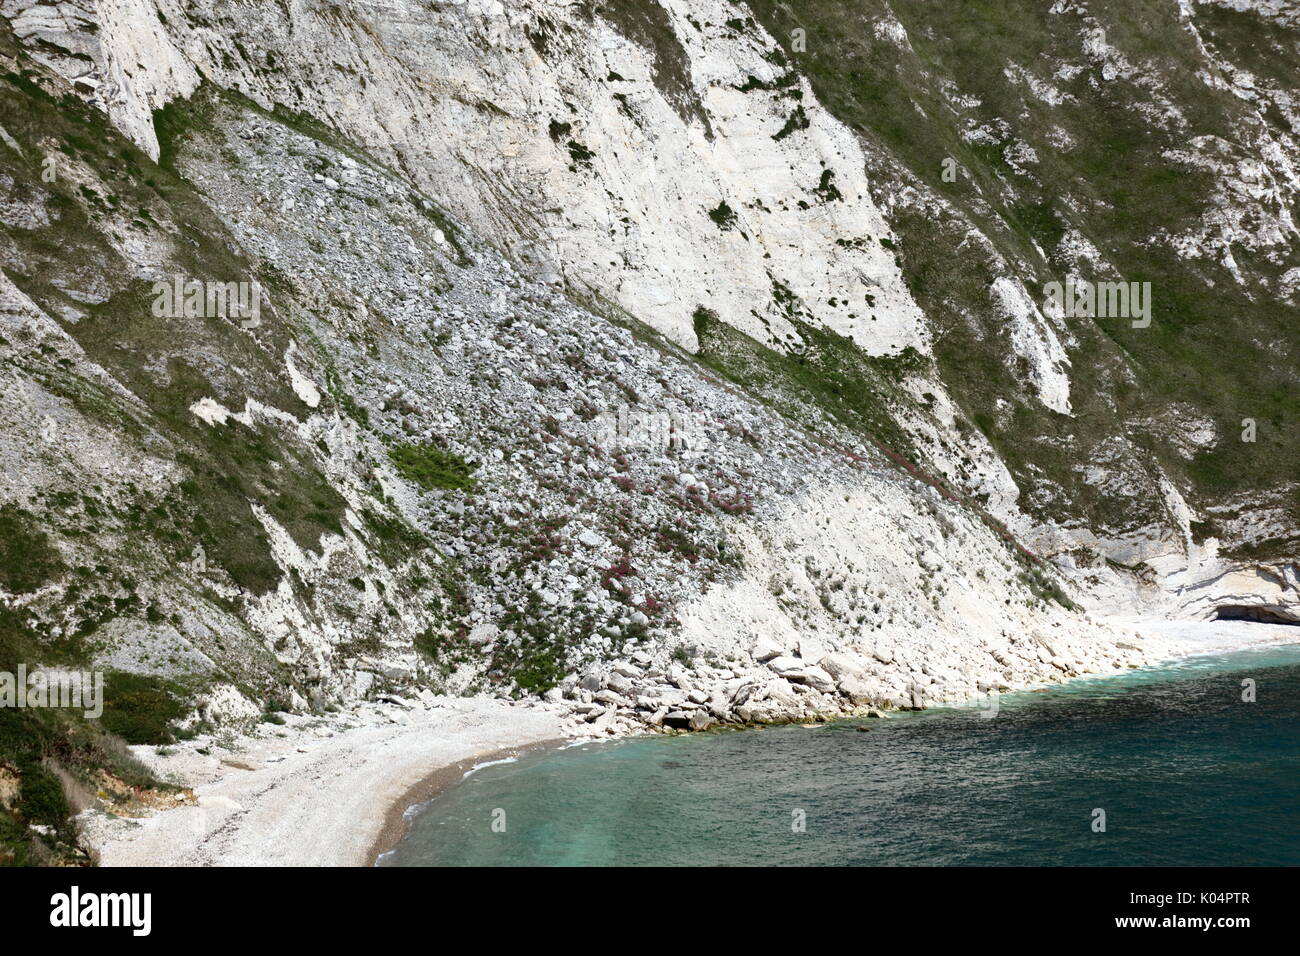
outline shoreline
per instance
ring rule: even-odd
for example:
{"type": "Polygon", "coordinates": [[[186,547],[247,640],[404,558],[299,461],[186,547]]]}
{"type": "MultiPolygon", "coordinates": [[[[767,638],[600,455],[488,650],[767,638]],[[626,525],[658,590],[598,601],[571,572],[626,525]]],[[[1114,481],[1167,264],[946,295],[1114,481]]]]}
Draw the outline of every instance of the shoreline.
{"type": "Polygon", "coordinates": [[[475,766],[508,758],[515,759],[534,752],[562,749],[573,738],[556,738],[531,744],[509,747],[468,757],[456,763],[436,768],[406,791],[399,800],[388,806],[380,833],[367,853],[369,867],[377,866],[380,858],[394,850],[409,833],[413,811],[434,799],[464,780],[475,766]]]}
{"type": "MultiPolygon", "coordinates": [[[[412,810],[435,799],[462,781],[466,771],[477,763],[503,756],[518,757],[541,750],[559,749],[580,737],[508,748],[437,769],[404,795],[402,800],[389,807],[383,833],[371,850],[371,866],[375,866],[381,856],[393,850],[409,832],[412,810]]],[[[1300,644],[1300,628],[1292,625],[1270,625],[1270,634],[1261,633],[1258,639],[1248,641],[1232,640],[1225,644],[1217,642],[1211,632],[1219,621],[1195,622],[1134,619],[1122,623],[1148,629],[1152,632],[1187,630],[1186,625],[1190,622],[1203,632],[1198,641],[1206,645],[1144,664],[1139,670],[1161,667],[1196,657],[1235,653],[1263,647],[1300,644]],[[1294,634],[1284,633],[1289,628],[1294,634]]],[[[1109,674],[1081,674],[1056,684],[1030,684],[1014,689],[1011,693],[1062,686],[1081,680],[1103,680],[1124,676],[1129,671],[1109,674]]],[[[680,731],[680,733],[757,730],[775,724],[759,723],[740,727],[719,726],[709,731],[680,731]]],[[[619,734],[614,737],[597,739],[628,740],[640,734],[619,734]]],[[[1179,639],[1186,644],[1194,639],[1184,633],[1179,639]]],[[[827,720],[855,719],[847,714],[827,720]]],[[[1238,625],[1232,625],[1226,630],[1233,633],[1238,625]]]]}
{"type": "Polygon", "coordinates": [[[261,724],[244,736],[207,737],[169,747],[137,747],[132,750],[157,776],[193,790],[194,800],[140,817],[117,816],[95,808],[77,816],[85,844],[98,854],[102,866],[372,866],[377,848],[401,837],[408,798],[454,782],[454,771],[506,750],[514,752],[582,735],[582,728],[561,705],[482,698],[437,698],[426,704],[367,703],[348,713],[323,717],[286,715],[284,725],[261,724]]]}
{"type": "MultiPolygon", "coordinates": [[[[408,833],[411,808],[428,802],[457,784],[475,764],[562,746],[577,739],[624,739],[636,733],[603,733],[565,704],[483,698],[436,698],[423,703],[368,702],[342,715],[285,717],[285,725],[262,724],[243,737],[202,738],[172,747],[132,749],[159,776],[193,790],[197,800],[133,819],[90,809],[79,816],[84,841],[106,866],[374,866],[381,855],[394,849],[408,833]]],[[[1300,627],[1213,621],[1113,621],[1143,631],[1152,643],[1143,669],[1187,658],[1300,642],[1300,627]]],[[[1114,676],[1120,673],[1078,674],[1078,678],[1114,676]]],[[[1014,691],[1043,685],[1030,681],[1014,691]]]]}

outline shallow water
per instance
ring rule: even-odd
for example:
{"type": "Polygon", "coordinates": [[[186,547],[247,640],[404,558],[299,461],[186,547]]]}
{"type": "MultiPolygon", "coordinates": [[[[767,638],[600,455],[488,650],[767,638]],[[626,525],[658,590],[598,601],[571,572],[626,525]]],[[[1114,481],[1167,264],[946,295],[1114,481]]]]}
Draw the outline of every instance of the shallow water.
{"type": "Polygon", "coordinates": [[[589,744],[483,768],[414,813],[410,834],[380,865],[663,865],[715,864],[832,865],[1300,865],[1300,644],[1185,660],[1169,666],[1001,697],[991,718],[977,709],[938,709],[890,719],[589,744]],[[1255,681],[1256,701],[1242,701],[1244,679],[1255,681]],[[1105,832],[1095,832],[1095,809],[1105,810],[1105,832]]]}

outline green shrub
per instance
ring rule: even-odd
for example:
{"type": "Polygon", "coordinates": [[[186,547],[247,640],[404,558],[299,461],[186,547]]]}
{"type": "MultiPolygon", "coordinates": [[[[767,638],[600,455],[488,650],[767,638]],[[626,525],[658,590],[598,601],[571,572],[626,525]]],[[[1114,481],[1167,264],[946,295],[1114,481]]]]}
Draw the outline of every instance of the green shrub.
{"type": "Polygon", "coordinates": [[[60,782],[57,776],[40,763],[28,763],[20,768],[21,786],[19,809],[28,821],[58,826],[69,816],[70,810],[60,782]]]}
{"type": "Polygon", "coordinates": [[[26,826],[13,814],[0,807],[0,866],[22,866],[29,863],[28,850],[30,839],[26,826]]]}
{"type": "Polygon", "coordinates": [[[735,212],[724,199],[719,205],[708,212],[709,218],[721,229],[725,231],[734,227],[737,221],[737,216],[735,212]]]}
{"type": "Polygon", "coordinates": [[[450,452],[430,444],[408,444],[398,444],[389,450],[389,457],[401,476],[427,490],[438,489],[473,490],[477,484],[472,475],[476,467],[450,452]]]}
{"type": "Polygon", "coordinates": [[[432,627],[428,627],[414,637],[413,644],[416,651],[429,661],[437,661],[439,657],[441,642],[432,627]]]}
{"type": "Polygon", "coordinates": [[[100,721],[106,730],[121,737],[131,744],[164,744],[174,742],[175,736],[169,724],[185,714],[186,708],[182,702],[179,688],[167,681],[151,676],[117,672],[106,675],[104,694],[104,712],[100,721]]]}
{"type": "Polygon", "coordinates": [[[13,593],[30,593],[64,570],[64,565],[57,551],[51,544],[48,536],[36,526],[33,517],[12,503],[0,507],[0,586],[13,593]]]}

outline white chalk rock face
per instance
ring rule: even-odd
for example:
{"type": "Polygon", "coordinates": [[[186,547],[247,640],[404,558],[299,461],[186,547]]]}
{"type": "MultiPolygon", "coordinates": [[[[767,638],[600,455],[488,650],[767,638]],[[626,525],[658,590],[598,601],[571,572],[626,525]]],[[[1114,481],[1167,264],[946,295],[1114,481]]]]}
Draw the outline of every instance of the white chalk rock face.
{"type": "Polygon", "coordinates": [[[811,322],[849,337],[873,356],[930,348],[924,317],[902,282],[888,227],[866,191],[866,160],[854,135],[822,108],[744,8],[721,0],[621,0],[592,15],[581,6],[521,0],[508,4],[475,1],[433,6],[403,0],[338,8],[299,1],[231,8],[206,0],[181,7],[170,0],[136,0],[96,6],[85,0],[50,7],[27,0],[8,0],[3,6],[22,39],[65,54],[44,57],[66,75],[100,85],[92,97],[120,129],[157,158],[152,111],[195,90],[201,78],[244,93],[268,109],[278,104],[316,116],[411,174],[442,207],[529,263],[539,275],[558,275],[574,289],[594,291],[689,349],[697,346],[693,316],[701,306],[766,344],[798,349],[796,321],[811,322]]]}
{"type": "Polygon", "coordinates": [[[785,654],[785,648],[773,638],[766,634],[760,634],[755,640],[752,650],[752,656],[755,661],[762,662],[769,662],[776,658],[782,658],[785,654]]]}
{"type": "Polygon", "coordinates": [[[11,21],[16,35],[32,49],[34,57],[70,79],[87,100],[106,112],[115,125],[156,161],[160,152],[153,124],[153,112],[175,98],[189,97],[200,83],[200,75],[193,64],[168,36],[159,13],[164,5],[150,0],[115,0],[111,3],[97,3],[92,0],[66,0],[54,3],[35,3],[30,0],[8,0],[0,5],[0,13],[11,21]]]}
{"type": "Polygon", "coordinates": [[[212,725],[223,725],[254,722],[260,718],[263,709],[239,692],[236,688],[228,684],[218,684],[213,687],[197,701],[196,713],[199,718],[212,725]]]}
{"type": "Polygon", "coordinates": [[[1026,359],[1040,400],[1047,407],[1062,414],[1071,414],[1069,367],[1070,362],[1054,326],[1038,307],[1020,282],[1007,277],[1000,277],[992,283],[990,291],[995,303],[1010,323],[1011,339],[1017,354],[1026,359]]]}

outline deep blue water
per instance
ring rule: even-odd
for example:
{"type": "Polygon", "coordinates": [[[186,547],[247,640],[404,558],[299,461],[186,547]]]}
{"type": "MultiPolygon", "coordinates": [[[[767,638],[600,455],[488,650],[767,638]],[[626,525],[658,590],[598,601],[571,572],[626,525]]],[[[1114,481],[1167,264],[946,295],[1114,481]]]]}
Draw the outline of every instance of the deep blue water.
{"type": "Polygon", "coordinates": [[[1300,865],[1300,644],[1185,661],[1117,677],[1078,681],[1040,693],[1004,695],[991,719],[972,709],[946,709],[887,719],[594,744],[526,756],[514,763],[485,767],[414,813],[410,836],[380,865],[955,865],[1300,865]],[[1255,680],[1256,702],[1243,702],[1242,679],[1255,680]],[[1094,832],[1094,809],[1105,810],[1106,832],[1094,832]],[[796,810],[804,813],[804,831],[795,832],[796,810]]]}

